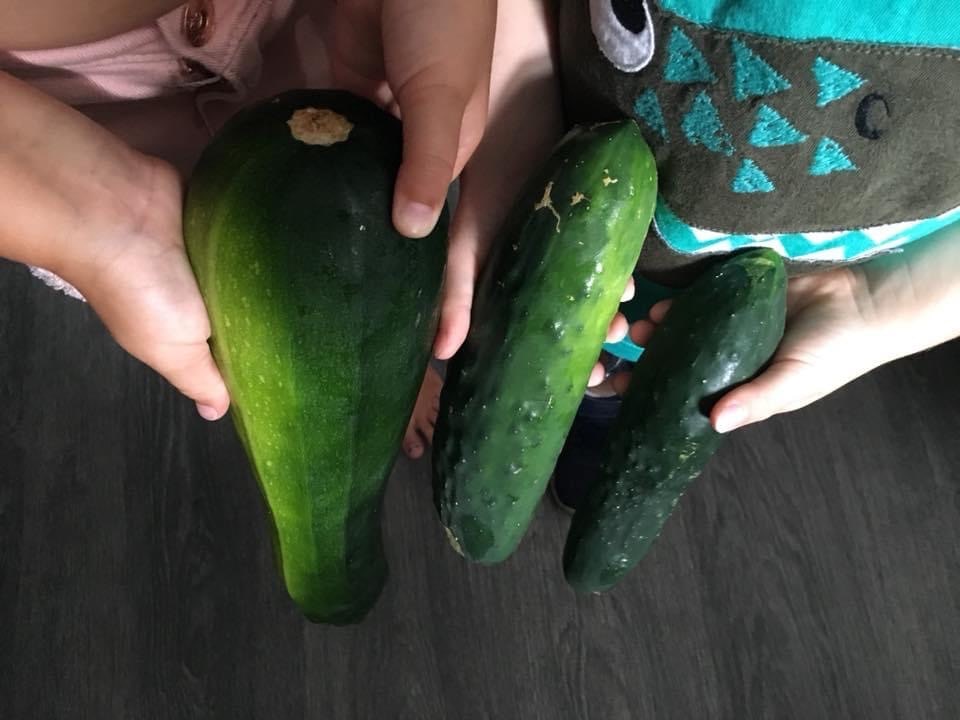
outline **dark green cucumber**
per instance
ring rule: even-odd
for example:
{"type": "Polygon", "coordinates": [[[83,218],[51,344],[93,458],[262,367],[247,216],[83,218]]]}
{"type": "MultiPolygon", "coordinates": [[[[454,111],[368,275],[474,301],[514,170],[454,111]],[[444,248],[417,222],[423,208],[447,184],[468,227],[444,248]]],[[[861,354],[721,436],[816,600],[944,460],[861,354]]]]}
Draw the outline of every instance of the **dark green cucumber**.
{"type": "Polygon", "coordinates": [[[786,276],[781,258],[773,251],[757,248],[719,262],[673,300],[673,304],[633,370],[633,376],[605,450],[600,476],[573,517],[564,552],[564,570],[567,581],[578,590],[597,593],[610,588],[640,561],[662,529],[674,506],[720,445],[722,437],[708,422],[709,403],[721,393],[753,377],[769,360],[785,332],[786,276]]]}
{"type": "Polygon", "coordinates": [[[520,542],[555,464],[628,279],[638,258],[656,201],[655,162],[635,123],[630,120],[577,128],[568,135],[522,193],[497,239],[496,252],[479,280],[469,337],[448,368],[434,441],[434,492],[437,509],[453,546],[470,560],[492,564],[507,558],[520,542]]]}
{"type": "Polygon", "coordinates": [[[184,220],[185,243],[212,322],[212,349],[232,396],[232,415],[259,482],[275,528],[279,562],[288,592],[309,620],[337,624],[358,622],[375,603],[387,576],[380,531],[381,498],[429,359],[445,257],[446,214],[429,238],[413,241],[398,234],[391,224],[391,199],[402,146],[400,123],[370,103],[339,91],[291,91],[238,113],[203,153],[189,183],[184,220]]]}

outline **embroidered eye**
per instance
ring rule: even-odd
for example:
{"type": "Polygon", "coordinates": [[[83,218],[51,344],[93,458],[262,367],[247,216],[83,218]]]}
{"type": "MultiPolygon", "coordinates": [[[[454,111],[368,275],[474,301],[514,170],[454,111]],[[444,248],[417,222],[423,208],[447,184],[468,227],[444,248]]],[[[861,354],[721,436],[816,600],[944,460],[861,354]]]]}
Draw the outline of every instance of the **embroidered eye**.
{"type": "Polygon", "coordinates": [[[861,101],[856,111],[855,124],[859,134],[866,139],[877,140],[885,133],[890,123],[891,111],[890,105],[886,98],[878,93],[871,93],[861,101]]]}
{"type": "Polygon", "coordinates": [[[618,69],[624,72],[634,73],[644,68],[654,57],[655,41],[651,18],[647,0],[590,0],[590,14],[592,28],[599,47],[606,58],[618,69]]]}

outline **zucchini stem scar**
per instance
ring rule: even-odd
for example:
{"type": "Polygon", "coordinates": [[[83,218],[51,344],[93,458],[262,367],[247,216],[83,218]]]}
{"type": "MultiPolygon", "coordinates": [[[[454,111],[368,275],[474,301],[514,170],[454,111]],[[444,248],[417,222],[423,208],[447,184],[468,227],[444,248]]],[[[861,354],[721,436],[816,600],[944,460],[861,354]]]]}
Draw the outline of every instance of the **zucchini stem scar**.
{"type": "Polygon", "coordinates": [[[341,115],[328,109],[321,109],[310,107],[297,109],[291,116],[287,122],[293,137],[297,140],[309,145],[318,145],[328,147],[347,140],[355,125],[341,115]]]}

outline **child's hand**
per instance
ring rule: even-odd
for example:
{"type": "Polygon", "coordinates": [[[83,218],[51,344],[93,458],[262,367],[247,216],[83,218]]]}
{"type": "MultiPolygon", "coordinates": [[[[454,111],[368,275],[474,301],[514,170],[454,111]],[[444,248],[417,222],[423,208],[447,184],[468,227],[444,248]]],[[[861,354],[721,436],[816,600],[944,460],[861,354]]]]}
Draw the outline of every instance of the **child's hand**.
{"type": "MultiPolygon", "coordinates": [[[[720,433],[767,419],[773,415],[799,409],[822,398],[851,381],[888,362],[934,346],[960,336],[960,225],[913,243],[901,253],[887,255],[859,265],[793,278],[789,284],[786,333],[768,368],[755,379],[731,391],[716,403],[711,413],[711,422],[720,433]]],[[[669,300],[653,306],[649,319],[636,321],[629,331],[633,340],[643,346],[669,311],[669,300]]],[[[613,379],[614,388],[623,393],[630,378],[624,374],[613,379]]]]}
{"type": "Polygon", "coordinates": [[[5,203],[0,220],[0,256],[50,270],[76,287],[89,301],[118,342],[133,355],[152,367],[197,403],[200,414],[209,420],[226,413],[229,397],[206,342],[211,332],[202,300],[185,254],[181,232],[182,195],[180,180],[172,166],[139,154],[83,115],[18,80],[0,72],[0,195],[5,203]]]}
{"type": "Polygon", "coordinates": [[[459,204],[452,225],[440,321],[433,352],[440,359],[448,359],[458,351],[468,333],[476,278],[485,263],[495,236],[529,176],[540,167],[563,132],[560,95],[553,58],[550,51],[551,21],[542,0],[510,0],[501,4],[497,17],[496,38],[490,82],[489,121],[483,138],[463,172],[460,187],[459,204]]]}
{"type": "MultiPolygon", "coordinates": [[[[863,314],[870,309],[860,276],[854,269],[842,268],[791,279],[788,288],[788,316],[785,334],[770,364],[760,376],[726,394],[714,407],[710,415],[711,422],[719,432],[728,432],[741,426],[763,420],[775,414],[796,410],[818,399],[892,358],[876,346],[877,333],[871,318],[863,314]]],[[[655,328],[669,312],[670,304],[669,299],[652,306],[648,319],[635,322],[630,331],[632,339],[643,345],[656,332],[655,328]]],[[[623,388],[624,378],[613,383],[618,390],[623,388]]]]}
{"type": "Polygon", "coordinates": [[[102,235],[80,262],[58,268],[58,273],[80,290],[100,317],[119,345],[162,375],[182,393],[196,402],[199,414],[207,420],[215,420],[224,415],[229,407],[229,395],[207,344],[210,328],[206,310],[185,253],[181,229],[182,195],[180,180],[173,168],[160,161],[154,161],[154,166],[146,178],[144,212],[133,227],[115,229],[115,235],[102,235]]]}
{"type": "MultiPolygon", "coordinates": [[[[405,121],[405,155],[424,150],[430,162],[418,167],[416,156],[405,164],[397,183],[394,219],[399,229],[408,231],[397,211],[410,186],[433,187],[437,213],[449,183],[464,168],[457,211],[452,223],[441,316],[433,353],[442,360],[454,356],[468,333],[476,277],[485,262],[492,239],[528,176],[544,161],[563,131],[559,89],[550,45],[552,21],[542,0],[512,0],[497,13],[495,0],[339,0],[335,16],[332,49],[333,70],[337,84],[377,100],[382,105],[398,109],[405,121]],[[423,171],[439,157],[447,157],[449,171],[434,175],[423,171]],[[489,93],[489,126],[482,142],[489,93]],[[455,145],[450,130],[460,133],[455,145]],[[406,89],[397,84],[409,78],[406,89]],[[445,130],[435,137],[438,127],[445,130]]],[[[616,340],[626,335],[627,323],[620,313],[611,322],[609,339],[616,340]]],[[[592,386],[603,380],[603,369],[598,363],[590,380],[592,386]]],[[[632,297],[632,283],[625,292],[632,297]]]]}
{"type": "Polygon", "coordinates": [[[486,120],[496,15],[496,0],[338,0],[333,21],[331,57],[334,78],[338,85],[374,99],[398,112],[404,121],[404,156],[395,187],[393,218],[398,231],[412,237],[426,236],[435,224],[451,183],[457,177],[482,137],[486,120]]]}

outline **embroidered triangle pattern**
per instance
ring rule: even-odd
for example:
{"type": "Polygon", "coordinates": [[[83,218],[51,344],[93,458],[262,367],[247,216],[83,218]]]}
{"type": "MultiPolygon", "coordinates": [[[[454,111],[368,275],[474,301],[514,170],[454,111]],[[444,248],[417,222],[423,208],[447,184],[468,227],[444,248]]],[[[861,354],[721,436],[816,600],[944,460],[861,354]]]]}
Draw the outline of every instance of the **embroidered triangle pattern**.
{"type": "Polygon", "coordinates": [[[733,85],[735,98],[740,101],[753,97],[763,97],[775,94],[791,88],[791,83],[771,65],[754,51],[738,39],[734,39],[731,44],[731,50],[733,62],[733,85]]]}
{"type": "Polygon", "coordinates": [[[842,146],[836,141],[828,137],[823,137],[819,142],[815,150],[809,170],[810,176],[826,176],[837,172],[854,171],[858,169],[842,146]]]}
{"type": "Polygon", "coordinates": [[[817,107],[823,107],[848,95],[861,87],[866,82],[864,78],[858,74],[842,67],[821,57],[817,57],[814,61],[812,71],[818,85],[817,107]]]}
{"type": "Polygon", "coordinates": [[[756,121],[749,137],[749,143],[754,146],[762,148],[773,147],[779,147],[800,144],[807,140],[808,136],[801,132],[789,121],[769,105],[762,104],[757,108],[756,121]]]}
{"type": "Polygon", "coordinates": [[[718,80],[706,58],[700,49],[696,47],[691,38],[678,27],[674,27],[669,38],[667,48],[667,62],[664,72],[664,79],[668,82],[677,84],[714,83],[718,80]]]}
{"type": "Polygon", "coordinates": [[[732,191],[739,194],[768,193],[775,190],[775,185],[766,174],[753,160],[746,158],[741,163],[732,184],[732,191]]]}
{"type": "Polygon", "coordinates": [[[729,157],[733,155],[734,149],[731,135],[725,128],[717,110],[707,91],[701,91],[695,98],[690,108],[681,121],[681,128],[690,143],[694,145],[700,145],[713,152],[719,153],[729,157]]]}
{"type": "Polygon", "coordinates": [[[660,102],[655,91],[651,88],[641,93],[634,102],[634,114],[641,121],[664,140],[668,140],[668,133],[665,119],[660,102]]]}

